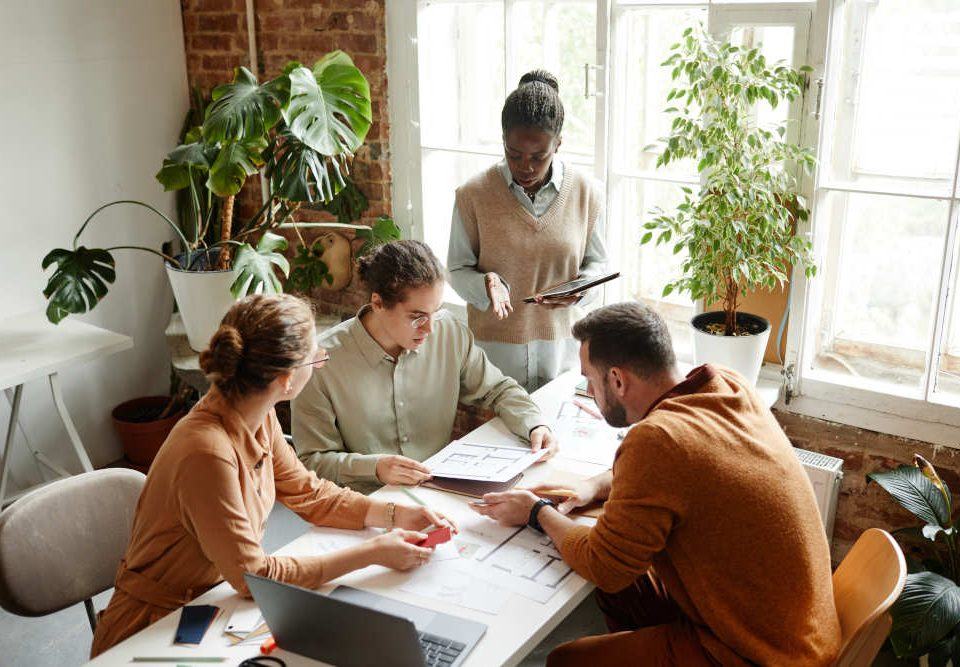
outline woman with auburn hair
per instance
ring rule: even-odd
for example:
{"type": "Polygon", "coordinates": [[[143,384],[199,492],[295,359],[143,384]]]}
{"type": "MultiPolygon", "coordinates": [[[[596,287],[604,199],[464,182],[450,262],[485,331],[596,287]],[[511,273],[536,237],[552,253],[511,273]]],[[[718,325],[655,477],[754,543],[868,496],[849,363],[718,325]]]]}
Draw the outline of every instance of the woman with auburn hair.
{"type": "Polygon", "coordinates": [[[294,398],[310,378],[313,368],[324,365],[328,357],[316,344],[313,311],[304,301],[289,295],[252,295],[234,304],[200,358],[201,367],[212,384],[207,394],[173,429],[152,465],[137,507],[130,543],[116,576],[116,589],[97,626],[90,657],[94,657],[225,579],[242,595],[250,596],[242,576],[248,572],[309,588],[374,563],[403,571],[426,563],[433,551],[412,544],[426,536],[419,530],[446,522],[442,515],[427,509],[373,499],[319,478],[303,466],[281,432],[274,408],[277,402],[294,398]],[[314,525],[360,530],[370,526],[392,529],[359,545],[324,554],[304,556],[269,556],[261,546],[266,520],[276,499],[314,525]]]}

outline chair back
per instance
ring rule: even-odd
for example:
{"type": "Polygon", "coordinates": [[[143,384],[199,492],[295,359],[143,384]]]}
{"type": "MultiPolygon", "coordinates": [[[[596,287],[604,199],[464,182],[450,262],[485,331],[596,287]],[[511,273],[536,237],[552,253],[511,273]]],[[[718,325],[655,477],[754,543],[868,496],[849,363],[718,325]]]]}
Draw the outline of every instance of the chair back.
{"type": "Polygon", "coordinates": [[[861,535],[833,574],[834,599],[841,627],[841,650],[834,664],[838,667],[870,666],[890,631],[892,620],[888,611],[899,596],[905,584],[907,569],[902,551],[892,536],[884,530],[871,527],[861,535]]]}
{"type": "Polygon", "coordinates": [[[0,514],[0,606],[12,613],[23,616],[41,616],[55,612],[90,598],[112,587],[118,566],[128,545],[137,502],[146,478],[140,472],[124,469],[106,469],[81,474],[51,483],[23,496],[0,514]]]}

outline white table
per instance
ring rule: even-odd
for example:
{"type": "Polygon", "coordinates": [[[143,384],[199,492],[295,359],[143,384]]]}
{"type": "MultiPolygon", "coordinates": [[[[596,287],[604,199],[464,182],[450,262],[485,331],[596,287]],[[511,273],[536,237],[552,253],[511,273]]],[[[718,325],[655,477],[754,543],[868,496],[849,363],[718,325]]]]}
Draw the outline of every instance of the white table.
{"type": "MultiPolygon", "coordinates": [[[[71,444],[84,471],[94,470],[63,400],[58,371],[70,367],[133,347],[132,338],[69,318],[56,325],[50,323],[43,312],[30,312],[0,320],[0,389],[6,390],[9,401],[12,387],[11,411],[3,450],[0,454],[0,504],[8,504],[28,491],[22,492],[9,497],[5,495],[6,473],[20,409],[23,385],[32,380],[47,378],[56,410],[67,432],[71,444]]],[[[70,476],[69,472],[57,465],[42,453],[35,450],[26,442],[36,461],[63,477],[70,476]]]]}
{"type": "MultiPolygon", "coordinates": [[[[408,575],[377,566],[373,566],[339,578],[319,589],[325,593],[340,585],[353,586],[406,602],[478,621],[488,626],[485,636],[471,652],[464,664],[469,667],[488,667],[517,664],[555,628],[593,589],[593,585],[573,572],[561,587],[545,605],[514,593],[500,614],[494,615],[402,591],[399,587],[408,575]]],[[[226,647],[222,632],[232,611],[241,600],[229,584],[222,583],[190,603],[219,605],[225,611],[208,630],[201,645],[195,648],[174,646],[172,642],[180,614],[174,612],[106,652],[89,664],[99,666],[129,664],[134,656],[165,656],[181,658],[188,665],[190,656],[226,656],[225,665],[237,665],[244,659],[257,654],[257,646],[226,647]]],[[[603,471],[604,466],[564,458],[562,453],[547,463],[534,465],[523,474],[522,487],[549,480],[552,475],[569,473],[590,477],[603,471]]],[[[581,378],[578,372],[570,371],[531,395],[549,420],[557,415],[563,401],[572,399],[575,385],[581,378]]],[[[427,504],[454,517],[471,512],[465,497],[425,488],[416,488],[415,495],[427,504]]],[[[501,420],[497,418],[472,431],[469,439],[496,444],[516,444],[516,437],[510,434],[501,420]]],[[[323,529],[314,529],[276,552],[283,555],[304,554],[312,534],[323,529]]],[[[322,664],[279,649],[274,655],[283,659],[289,667],[322,664]]],[[[410,499],[397,487],[385,487],[372,494],[378,498],[410,503],[410,499]]]]}

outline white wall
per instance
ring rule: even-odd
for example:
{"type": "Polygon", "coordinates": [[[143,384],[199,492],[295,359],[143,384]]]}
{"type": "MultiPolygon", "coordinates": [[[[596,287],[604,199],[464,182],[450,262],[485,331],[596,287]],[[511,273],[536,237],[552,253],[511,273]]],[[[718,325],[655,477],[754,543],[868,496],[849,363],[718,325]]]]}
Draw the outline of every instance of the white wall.
{"type": "MultiPolygon", "coordinates": [[[[165,154],[175,146],[189,101],[179,0],[0,0],[0,233],[0,318],[46,307],[41,293],[48,277],[40,269],[41,258],[53,247],[69,247],[81,222],[97,205],[116,199],[138,199],[153,204],[173,218],[174,201],[153,178],[165,154]]],[[[159,258],[139,251],[116,250],[117,281],[97,308],[80,319],[133,337],[134,349],[61,372],[66,403],[95,467],[119,458],[121,451],[110,421],[110,409],[127,398],[167,391],[170,361],[163,334],[172,306],[172,297],[159,258]]],[[[46,382],[25,385],[20,421],[25,433],[18,435],[8,483],[14,490],[40,480],[39,472],[23,446],[23,438],[69,470],[80,471],[55,412],[46,382]]],[[[86,246],[145,245],[156,248],[174,235],[161,219],[141,208],[117,206],[96,218],[80,241],[86,246]]],[[[0,398],[0,448],[9,413],[9,398],[0,398]]]]}

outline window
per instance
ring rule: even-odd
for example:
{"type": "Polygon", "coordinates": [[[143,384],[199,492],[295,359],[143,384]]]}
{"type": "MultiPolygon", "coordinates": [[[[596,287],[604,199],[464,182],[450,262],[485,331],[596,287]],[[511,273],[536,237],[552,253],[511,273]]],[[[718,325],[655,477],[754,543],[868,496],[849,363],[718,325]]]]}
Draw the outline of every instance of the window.
{"type": "MultiPolygon", "coordinates": [[[[826,384],[862,390],[860,402],[865,405],[891,395],[925,404],[960,406],[960,311],[957,305],[957,180],[960,145],[960,4],[944,0],[848,0],[834,5],[827,70],[814,215],[814,237],[821,263],[821,275],[810,283],[802,361],[803,393],[815,393],[826,384]]],[[[901,402],[896,410],[913,417],[932,412],[917,403],[901,402]]]]}
{"type": "MultiPolygon", "coordinates": [[[[761,47],[767,56],[797,64],[803,59],[813,2],[692,2],[684,0],[413,0],[388,6],[388,76],[391,83],[391,113],[395,215],[414,237],[423,239],[443,258],[446,254],[455,187],[503,156],[499,118],[502,101],[524,72],[541,66],[558,75],[566,116],[561,157],[604,183],[607,244],[611,267],[621,270],[623,277],[606,288],[606,301],[638,298],[658,308],[668,320],[682,360],[692,360],[692,342],[688,323],[697,306],[683,295],[661,296],[664,284],[677,274],[683,255],[674,256],[665,247],[639,246],[640,231],[654,207],[669,208],[679,200],[681,187],[698,182],[694,164],[681,164],[655,170],[656,152],[647,147],[669,131],[671,118],[663,113],[670,84],[669,70],[660,65],[685,28],[700,22],[747,45],[761,47]]],[[[798,108],[774,110],[758,107],[761,123],[780,114],[799,114],[798,108]]],[[[462,303],[448,287],[447,301],[462,303]]]]}

